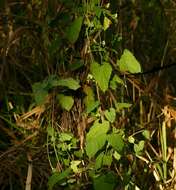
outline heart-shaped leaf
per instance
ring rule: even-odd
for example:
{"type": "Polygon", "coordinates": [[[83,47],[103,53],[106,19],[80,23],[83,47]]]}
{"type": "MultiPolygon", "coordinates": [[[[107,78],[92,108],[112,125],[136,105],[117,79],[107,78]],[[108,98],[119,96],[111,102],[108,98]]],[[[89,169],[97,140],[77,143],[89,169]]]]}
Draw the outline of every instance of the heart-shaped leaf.
{"type": "Polygon", "coordinates": [[[95,122],[93,126],[92,126],[90,130],[87,134],[86,139],[86,152],[89,158],[93,157],[105,144],[107,139],[107,134],[106,134],[108,131],[110,126],[108,121],[103,121],[103,123],[95,122]]]}
{"type": "Polygon", "coordinates": [[[124,147],[124,143],[123,138],[121,133],[111,133],[113,134],[109,134],[107,139],[109,143],[117,152],[121,153],[124,147]]]}
{"type": "Polygon", "coordinates": [[[103,63],[103,65],[99,65],[97,62],[93,62],[91,65],[90,70],[92,74],[102,91],[105,92],[108,88],[108,86],[112,70],[112,68],[110,64],[106,62],[103,63]]]}
{"type": "Polygon", "coordinates": [[[66,32],[66,36],[68,40],[72,43],[75,43],[77,39],[78,39],[82,24],[83,20],[83,17],[79,17],[75,19],[67,29],[66,32]]]}
{"type": "Polygon", "coordinates": [[[74,99],[70,96],[66,96],[63,94],[59,94],[57,97],[58,100],[60,105],[61,105],[62,108],[68,111],[71,109],[74,103],[74,99]]]}
{"type": "Polygon", "coordinates": [[[119,67],[121,71],[127,71],[131,73],[139,73],[141,72],[141,68],[140,64],[136,58],[134,56],[129,50],[125,49],[119,61],[119,67]]]}
{"type": "Polygon", "coordinates": [[[139,155],[139,153],[140,155],[143,149],[144,149],[145,141],[141,140],[141,142],[140,140],[138,144],[134,144],[134,149],[135,153],[139,155]]]}
{"type": "Polygon", "coordinates": [[[113,123],[115,120],[116,116],[116,112],[114,108],[110,108],[109,112],[107,109],[104,113],[105,115],[105,116],[109,122],[113,123]]]}
{"type": "Polygon", "coordinates": [[[114,91],[117,87],[117,84],[123,85],[124,86],[125,85],[123,81],[118,75],[114,75],[113,79],[110,81],[110,86],[114,91]]]}

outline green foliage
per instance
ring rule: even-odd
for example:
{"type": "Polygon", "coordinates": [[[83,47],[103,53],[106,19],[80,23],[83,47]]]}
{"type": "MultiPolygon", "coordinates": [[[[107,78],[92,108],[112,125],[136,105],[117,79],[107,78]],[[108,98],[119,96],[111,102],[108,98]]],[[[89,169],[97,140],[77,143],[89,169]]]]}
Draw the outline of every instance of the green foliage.
{"type": "Polygon", "coordinates": [[[76,89],[80,88],[79,82],[75,80],[72,78],[66,78],[68,79],[64,79],[54,80],[52,83],[52,85],[53,87],[60,86],[66,87],[73,90],[78,90],[76,89]]]}
{"type": "Polygon", "coordinates": [[[120,84],[124,86],[124,82],[123,81],[118,75],[114,75],[112,80],[110,82],[110,87],[114,90],[118,89],[117,88],[117,84],[118,85],[120,84]]]}
{"type": "Polygon", "coordinates": [[[137,155],[140,155],[144,148],[145,141],[141,140],[141,142],[140,140],[138,144],[135,143],[134,146],[134,150],[137,155]]]}
{"type": "Polygon", "coordinates": [[[62,132],[64,133],[60,133],[59,136],[59,140],[62,142],[66,141],[70,141],[73,137],[73,134],[66,133],[62,132]]]}
{"type": "MultiPolygon", "coordinates": [[[[149,81],[153,81],[145,75],[141,77],[135,73],[141,73],[142,65],[146,69],[164,63],[173,59],[174,50],[173,46],[175,37],[169,39],[167,43],[165,34],[172,29],[166,27],[165,21],[166,15],[171,14],[167,6],[171,6],[172,1],[162,2],[153,0],[109,1],[94,0],[84,1],[55,0],[49,1],[36,0],[22,1],[2,1],[0,3],[1,16],[0,33],[0,59],[2,63],[0,71],[0,89],[2,93],[0,97],[0,142],[2,146],[1,165],[8,167],[4,173],[4,167],[0,167],[1,174],[0,185],[6,189],[24,189],[24,186],[16,188],[16,177],[20,177],[20,181],[25,181],[24,168],[27,158],[31,157],[39,167],[36,172],[34,167],[34,179],[40,179],[32,181],[33,189],[47,189],[47,184],[49,190],[56,189],[145,189],[164,189],[173,178],[172,174],[176,172],[170,165],[174,161],[167,148],[174,147],[174,143],[168,142],[167,125],[170,118],[166,117],[159,132],[159,128],[153,129],[158,123],[152,119],[158,118],[162,107],[155,101],[162,93],[163,86],[159,87],[159,94],[156,87],[154,94],[147,86],[149,81]],[[143,101],[143,95],[149,99],[143,101]],[[19,156],[23,157],[22,162],[19,156]],[[42,184],[38,185],[39,180],[42,184]]],[[[168,89],[174,89],[173,85],[169,84],[168,89]]],[[[172,114],[174,109],[165,111],[172,114]]],[[[167,26],[173,26],[172,22],[167,26]]],[[[160,122],[164,119],[160,117],[160,122]]]]}
{"type": "Polygon", "coordinates": [[[83,17],[79,17],[75,19],[67,29],[66,32],[66,37],[71,43],[75,43],[77,39],[78,39],[82,24],[83,20],[83,17]]]}
{"type": "Polygon", "coordinates": [[[150,138],[150,131],[148,130],[144,130],[142,133],[145,138],[149,140],[150,138]]]}
{"type": "Polygon", "coordinates": [[[116,117],[116,112],[114,108],[110,108],[108,112],[108,110],[105,110],[105,114],[104,112],[105,116],[109,122],[113,123],[115,121],[116,117]]]}
{"type": "Polygon", "coordinates": [[[119,153],[115,151],[113,155],[113,156],[118,162],[120,160],[121,156],[119,153]]]}
{"type": "Polygon", "coordinates": [[[124,149],[124,145],[123,136],[122,137],[123,133],[111,133],[113,134],[109,134],[107,138],[107,139],[110,144],[118,153],[122,153],[123,147],[124,149]]]}
{"type": "Polygon", "coordinates": [[[95,163],[95,169],[97,170],[103,167],[104,166],[109,166],[110,167],[112,163],[112,152],[110,151],[106,153],[105,152],[101,152],[97,157],[95,163]]]}
{"type": "Polygon", "coordinates": [[[67,169],[64,171],[60,173],[58,172],[54,172],[50,177],[48,181],[48,189],[51,190],[53,189],[54,185],[58,184],[56,183],[60,183],[60,184],[64,182],[71,172],[71,169],[67,168],[69,169],[67,169]]]}
{"type": "Polygon", "coordinates": [[[64,94],[58,94],[57,97],[58,100],[60,105],[61,105],[62,108],[68,111],[71,109],[74,103],[74,101],[73,97],[69,96],[65,96],[64,94]]]}
{"type": "Polygon", "coordinates": [[[73,171],[75,173],[79,173],[78,165],[82,162],[78,160],[73,160],[75,161],[71,161],[71,166],[70,167],[73,171]]]}
{"type": "Polygon", "coordinates": [[[126,71],[132,73],[139,73],[141,72],[141,68],[140,64],[134,56],[129,50],[125,49],[118,63],[119,67],[121,71],[126,71]]]}
{"type": "Polygon", "coordinates": [[[86,136],[86,152],[89,158],[93,157],[98,151],[102,149],[102,148],[105,144],[106,143],[106,139],[107,135],[106,135],[110,127],[109,123],[108,121],[104,121],[101,123],[100,123],[97,121],[96,121],[89,131],[86,136]]]}
{"type": "Polygon", "coordinates": [[[90,70],[92,74],[99,86],[102,91],[104,92],[108,89],[109,83],[110,78],[112,70],[111,65],[109,63],[105,62],[101,65],[100,66],[97,62],[93,62],[92,64],[91,62],[90,70]]]}
{"type": "Polygon", "coordinates": [[[48,91],[43,84],[44,83],[35,83],[33,86],[33,90],[35,101],[38,105],[42,105],[45,101],[48,95],[48,91]]]}
{"type": "Polygon", "coordinates": [[[113,190],[115,187],[117,183],[117,179],[113,172],[109,172],[109,173],[102,175],[94,179],[93,183],[94,187],[95,190],[108,190],[106,189],[110,190],[113,190]]]}
{"type": "Polygon", "coordinates": [[[119,103],[115,103],[116,109],[118,112],[126,108],[129,108],[133,105],[129,103],[123,103],[117,102],[119,103]]]}
{"type": "Polygon", "coordinates": [[[86,95],[84,99],[84,103],[86,108],[86,112],[89,113],[91,113],[93,110],[99,106],[99,101],[97,101],[95,100],[95,96],[94,92],[92,88],[86,85],[84,87],[84,91],[85,95],[86,95]]]}
{"type": "MultiPolygon", "coordinates": [[[[54,88],[55,87],[67,87],[68,89],[75,90],[76,90],[81,87],[80,86],[78,82],[72,78],[63,79],[59,79],[54,75],[52,75],[50,76],[42,82],[40,82],[34,83],[32,87],[34,95],[35,100],[38,105],[41,105],[45,103],[46,99],[49,94],[49,90],[54,88]]],[[[60,103],[62,108],[66,109],[68,111],[70,110],[74,103],[74,101],[72,97],[70,96],[65,96],[62,94],[57,95],[59,102],[60,103]]]]}

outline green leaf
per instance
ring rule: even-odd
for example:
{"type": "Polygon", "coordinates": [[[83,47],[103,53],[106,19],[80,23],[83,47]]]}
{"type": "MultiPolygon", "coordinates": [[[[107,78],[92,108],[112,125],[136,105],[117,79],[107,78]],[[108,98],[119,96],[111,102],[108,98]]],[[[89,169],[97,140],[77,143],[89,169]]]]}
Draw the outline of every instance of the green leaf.
{"type": "Polygon", "coordinates": [[[114,190],[115,187],[117,183],[117,178],[113,172],[110,172],[106,174],[98,177],[96,178],[94,178],[93,182],[93,186],[95,190],[114,190]]]}
{"type": "Polygon", "coordinates": [[[124,109],[125,108],[129,108],[133,105],[129,103],[116,103],[115,106],[118,112],[124,109]]]}
{"type": "Polygon", "coordinates": [[[34,98],[37,105],[41,105],[44,104],[48,95],[48,89],[47,91],[46,86],[45,84],[41,82],[36,82],[38,83],[34,83],[32,87],[33,92],[34,94],[34,98]]]}
{"type": "Polygon", "coordinates": [[[78,158],[83,158],[83,156],[84,152],[80,149],[75,151],[74,150],[74,155],[78,158]]]}
{"type": "Polygon", "coordinates": [[[106,136],[107,135],[103,134],[97,138],[100,138],[96,141],[95,139],[91,141],[88,141],[86,144],[86,152],[89,158],[92,158],[98,151],[102,149],[102,148],[105,144],[106,140],[106,136]]]}
{"type": "Polygon", "coordinates": [[[135,142],[135,140],[133,136],[129,136],[128,138],[128,142],[132,144],[136,143],[135,142]]]}
{"type": "Polygon", "coordinates": [[[49,177],[48,184],[48,190],[52,190],[54,186],[55,185],[60,182],[64,182],[62,181],[67,177],[68,177],[71,172],[71,169],[69,168],[64,171],[60,173],[58,172],[53,173],[51,177],[49,177]]]}
{"type": "Polygon", "coordinates": [[[103,166],[109,166],[110,167],[112,163],[112,156],[109,152],[109,154],[105,154],[103,157],[103,166]]]}
{"type": "Polygon", "coordinates": [[[48,95],[48,92],[45,90],[41,90],[35,93],[35,101],[37,105],[41,105],[44,104],[48,95]]]}
{"type": "Polygon", "coordinates": [[[144,149],[145,141],[141,140],[141,142],[140,140],[138,144],[134,144],[134,150],[136,154],[141,154],[141,151],[144,149]]]}
{"type": "Polygon", "coordinates": [[[83,20],[83,19],[82,15],[81,17],[76,18],[67,29],[66,32],[66,37],[71,43],[75,43],[77,39],[78,39],[82,24],[83,20]]]}
{"type": "Polygon", "coordinates": [[[102,152],[97,156],[95,164],[95,169],[97,170],[101,168],[103,163],[104,152],[102,152]]]}
{"type": "Polygon", "coordinates": [[[89,113],[93,111],[93,110],[99,106],[99,101],[95,101],[95,97],[93,89],[89,86],[88,85],[84,85],[83,90],[86,95],[83,101],[84,101],[85,106],[86,108],[86,112],[89,113]]]}
{"type": "Polygon", "coordinates": [[[114,108],[110,108],[109,112],[107,109],[104,113],[105,115],[105,116],[109,122],[113,123],[115,121],[116,117],[116,110],[114,108]]]}
{"type": "Polygon", "coordinates": [[[63,94],[59,94],[58,96],[57,94],[57,98],[59,102],[59,103],[63,109],[67,110],[68,111],[71,109],[74,103],[74,99],[70,96],[66,96],[63,94]]]}
{"type": "Polygon", "coordinates": [[[63,86],[67,87],[72,90],[78,90],[76,89],[80,88],[79,82],[75,80],[72,78],[68,78],[66,79],[62,79],[53,81],[52,85],[53,87],[56,86],[63,86]]]}
{"type": "Polygon", "coordinates": [[[106,31],[112,23],[110,19],[109,18],[105,16],[104,18],[103,27],[104,31],[106,31]]]}
{"type": "Polygon", "coordinates": [[[47,128],[47,132],[49,136],[54,136],[55,135],[55,131],[53,127],[49,126],[47,128]]]}
{"type": "Polygon", "coordinates": [[[150,138],[150,131],[148,130],[144,130],[142,133],[142,134],[145,138],[149,140],[150,138]]]}
{"type": "Polygon", "coordinates": [[[87,104],[86,108],[86,112],[89,113],[90,113],[100,105],[100,102],[98,101],[94,101],[96,102],[89,102],[89,104],[87,104]]]}
{"type": "Polygon", "coordinates": [[[123,138],[121,133],[111,133],[113,134],[109,134],[107,138],[107,139],[109,143],[117,152],[121,153],[124,147],[124,143],[123,138]]]}
{"type": "Polygon", "coordinates": [[[70,141],[73,137],[74,136],[70,133],[63,133],[65,132],[59,134],[59,139],[61,142],[70,141]]]}
{"type": "Polygon", "coordinates": [[[127,71],[131,73],[139,73],[141,72],[141,68],[140,64],[134,56],[129,50],[125,49],[119,61],[119,67],[121,71],[127,71]]]}
{"type": "Polygon", "coordinates": [[[78,173],[79,172],[78,165],[82,162],[78,160],[73,160],[75,161],[71,161],[71,166],[70,166],[74,173],[78,173]]]}
{"type": "Polygon", "coordinates": [[[93,157],[105,144],[106,142],[107,134],[106,134],[108,131],[110,127],[109,122],[107,121],[103,121],[103,123],[95,122],[93,126],[92,126],[90,130],[87,134],[86,139],[86,152],[89,158],[93,157]]]}
{"type": "Polygon", "coordinates": [[[121,157],[121,156],[116,150],[113,155],[116,160],[119,161],[121,157]]]}
{"type": "Polygon", "coordinates": [[[114,91],[117,87],[117,84],[125,85],[123,81],[119,76],[115,75],[114,76],[113,78],[110,82],[110,86],[114,91]]]}
{"type": "Polygon", "coordinates": [[[102,167],[103,166],[111,166],[112,162],[112,156],[111,152],[109,152],[106,154],[103,152],[102,152],[97,156],[95,165],[95,169],[98,169],[102,167]]]}
{"type": "Polygon", "coordinates": [[[90,70],[92,74],[102,91],[105,92],[108,88],[108,86],[112,70],[111,65],[109,63],[105,62],[104,61],[103,65],[99,65],[97,62],[93,62],[90,67],[90,70]]]}

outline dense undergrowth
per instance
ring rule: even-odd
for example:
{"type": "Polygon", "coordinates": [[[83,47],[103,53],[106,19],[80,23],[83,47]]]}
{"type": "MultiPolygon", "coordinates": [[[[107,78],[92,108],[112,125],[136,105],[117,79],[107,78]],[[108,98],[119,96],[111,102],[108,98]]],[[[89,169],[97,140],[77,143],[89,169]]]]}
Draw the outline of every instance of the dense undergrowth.
{"type": "Polygon", "coordinates": [[[28,1],[0,0],[0,7],[0,143],[0,189],[16,190],[21,189],[80,189],[111,190],[132,189],[139,190],[176,189],[176,176],[175,121],[176,117],[175,102],[175,69],[174,65],[175,55],[175,33],[176,29],[175,16],[176,4],[171,0],[131,0],[127,1],[103,0],[55,0],[51,1],[33,0],[28,1]]]}

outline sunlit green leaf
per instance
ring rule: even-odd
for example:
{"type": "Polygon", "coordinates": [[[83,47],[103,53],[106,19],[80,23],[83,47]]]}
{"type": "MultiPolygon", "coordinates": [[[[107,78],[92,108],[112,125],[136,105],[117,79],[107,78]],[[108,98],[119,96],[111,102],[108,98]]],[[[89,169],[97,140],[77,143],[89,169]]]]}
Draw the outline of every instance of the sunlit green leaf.
{"type": "Polygon", "coordinates": [[[113,155],[116,160],[119,161],[121,157],[121,156],[116,150],[113,155]]]}
{"type": "Polygon", "coordinates": [[[111,133],[113,134],[109,134],[107,138],[107,139],[109,143],[117,152],[121,153],[124,147],[124,143],[123,138],[121,133],[111,133]]]}
{"type": "Polygon", "coordinates": [[[71,161],[71,166],[70,166],[74,173],[78,173],[79,172],[78,165],[82,162],[78,160],[73,160],[75,161],[71,161]]]}
{"type": "Polygon", "coordinates": [[[138,144],[134,144],[134,150],[136,154],[141,154],[141,151],[144,149],[145,141],[141,140],[141,142],[140,140],[138,144]]]}
{"type": "Polygon", "coordinates": [[[109,112],[107,109],[104,113],[105,115],[105,116],[109,122],[113,123],[115,121],[116,117],[116,110],[114,108],[110,108],[109,112]]]}
{"type": "Polygon", "coordinates": [[[59,134],[59,140],[62,142],[66,141],[70,141],[73,137],[73,135],[68,133],[63,133],[65,132],[59,134]]]}
{"type": "Polygon", "coordinates": [[[82,24],[83,20],[83,19],[82,15],[81,17],[76,18],[67,29],[66,32],[66,37],[71,43],[75,43],[77,39],[78,39],[82,24]]]}
{"type": "Polygon", "coordinates": [[[109,18],[105,16],[104,19],[103,25],[103,29],[106,31],[112,23],[110,19],[109,18]]]}
{"type": "Polygon", "coordinates": [[[150,131],[148,130],[144,130],[142,133],[142,134],[146,139],[150,139],[150,131]]]}
{"type": "Polygon", "coordinates": [[[107,134],[106,134],[108,131],[110,126],[108,121],[103,121],[102,123],[96,122],[94,124],[91,128],[89,132],[87,133],[86,140],[86,152],[89,157],[90,158],[94,156],[97,152],[98,151],[105,145],[106,139],[107,134]]]}
{"type": "Polygon", "coordinates": [[[65,79],[61,79],[53,81],[52,85],[53,87],[56,86],[64,86],[68,88],[74,90],[78,90],[76,89],[80,88],[79,82],[75,80],[72,78],[67,78],[65,79]]]}
{"type": "Polygon", "coordinates": [[[130,108],[132,105],[133,104],[127,103],[116,103],[115,106],[118,112],[126,108],[130,108]]]}
{"type": "Polygon", "coordinates": [[[119,67],[121,71],[126,71],[132,73],[139,73],[141,72],[141,68],[140,64],[134,56],[129,50],[125,49],[120,59],[118,65],[119,63],[119,67]]]}
{"type": "Polygon", "coordinates": [[[66,96],[63,94],[59,94],[58,96],[57,94],[57,98],[59,102],[59,103],[63,109],[67,110],[68,111],[71,109],[74,103],[74,99],[70,96],[66,96]]]}
{"type": "Polygon", "coordinates": [[[109,81],[111,75],[112,69],[110,64],[106,62],[103,63],[103,65],[99,65],[97,62],[93,62],[91,65],[90,70],[93,76],[97,82],[102,91],[104,92],[108,89],[109,81]]]}
{"type": "Polygon", "coordinates": [[[133,136],[129,136],[128,138],[128,142],[134,144],[135,142],[135,140],[133,136]]]}

